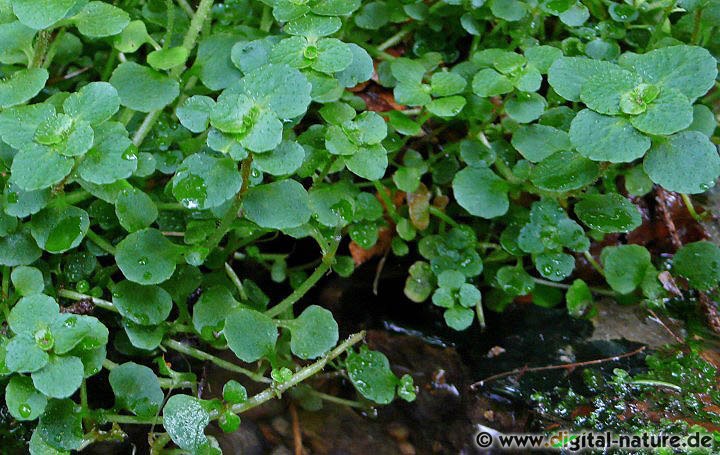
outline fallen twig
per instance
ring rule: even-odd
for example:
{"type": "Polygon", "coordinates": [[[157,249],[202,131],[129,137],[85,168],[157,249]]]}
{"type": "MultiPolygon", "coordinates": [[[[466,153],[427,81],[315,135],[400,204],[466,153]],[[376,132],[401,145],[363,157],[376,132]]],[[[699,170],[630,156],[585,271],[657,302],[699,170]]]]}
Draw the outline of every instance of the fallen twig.
{"type": "Polygon", "coordinates": [[[538,367],[524,367],[501,373],[490,376],[480,381],[474,383],[469,387],[473,390],[483,386],[487,383],[504,377],[520,374],[524,374],[528,372],[536,372],[563,369],[573,369],[579,367],[593,365],[612,361],[616,361],[620,359],[630,357],[638,354],[642,352],[646,349],[646,346],[642,346],[634,350],[617,356],[609,357],[587,361],[538,367]]]}

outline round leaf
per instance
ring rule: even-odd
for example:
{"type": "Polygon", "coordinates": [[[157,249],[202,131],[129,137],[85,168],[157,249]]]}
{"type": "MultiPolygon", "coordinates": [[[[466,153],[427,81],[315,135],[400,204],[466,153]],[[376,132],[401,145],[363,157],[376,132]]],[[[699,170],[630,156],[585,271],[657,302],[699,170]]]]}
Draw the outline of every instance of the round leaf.
{"type": "Polygon", "coordinates": [[[624,232],[628,232],[638,227],[642,222],[640,212],[638,208],[626,198],[616,193],[602,195],[596,194],[586,196],[579,202],[575,206],[575,212],[579,219],[586,225],[591,228],[604,233],[624,232]]]}
{"type": "Polygon", "coordinates": [[[246,194],[243,205],[243,214],[250,220],[262,227],[277,229],[287,229],[300,226],[308,222],[312,214],[309,205],[309,197],[307,192],[301,184],[294,180],[284,180],[251,188],[246,194]]]}
{"type": "Polygon", "coordinates": [[[157,284],[165,281],[171,277],[175,269],[179,254],[178,247],[167,239],[160,231],[148,228],[130,234],[117,245],[115,259],[120,269],[129,280],[141,284],[157,284]]]}
{"type": "Polygon", "coordinates": [[[253,362],[273,353],[278,335],[277,329],[272,319],[257,311],[243,308],[239,308],[228,315],[226,319],[223,331],[231,350],[242,360],[246,362],[253,362]]]}
{"type": "Polygon", "coordinates": [[[179,86],[178,82],[152,69],[133,62],[126,62],[120,64],[114,71],[109,82],[117,89],[122,105],[141,112],[149,112],[161,109],[176,99],[179,94],[179,86]]]}
{"type": "Polygon", "coordinates": [[[109,375],[109,380],[118,405],[141,417],[149,418],[157,415],[164,398],[158,378],[150,368],[129,361],[113,369],[109,375]]]}
{"type": "Polygon", "coordinates": [[[673,261],[673,271],[679,275],[687,279],[691,286],[702,291],[708,291],[716,287],[720,281],[720,248],[710,242],[704,241],[685,244],[674,256],[673,261]]]}
{"type": "Polygon", "coordinates": [[[113,303],[120,313],[120,314],[138,324],[145,325],[156,325],[166,320],[169,315],[172,308],[172,298],[168,292],[158,286],[145,286],[134,283],[130,281],[122,281],[113,288],[112,297],[113,303]]]}
{"type": "Polygon", "coordinates": [[[456,199],[461,206],[473,215],[488,219],[500,216],[506,213],[509,206],[509,202],[507,194],[509,189],[507,182],[496,175],[490,170],[486,168],[476,168],[468,167],[457,173],[453,180],[452,187],[456,199]]]}
{"type": "Polygon", "coordinates": [[[65,356],[61,357],[52,355],[45,366],[38,371],[32,373],[32,379],[36,389],[48,397],[57,398],[67,398],[77,391],[81,384],[84,376],[84,369],[82,361],[78,357],[70,356],[65,356]]]}
{"type": "Polygon", "coordinates": [[[579,112],[572,122],[569,134],[571,142],[583,156],[595,161],[607,161],[615,163],[630,162],[643,156],[650,146],[650,139],[635,130],[625,118],[605,116],[586,109],[579,112]]]}
{"type": "Polygon", "coordinates": [[[195,453],[204,445],[208,442],[204,432],[205,427],[209,424],[210,416],[206,409],[203,406],[199,399],[191,396],[181,394],[170,397],[164,407],[163,412],[164,421],[163,426],[174,442],[181,448],[195,453]]]}
{"type": "Polygon", "coordinates": [[[316,305],[311,305],[303,311],[299,317],[293,321],[290,326],[291,332],[291,350],[298,357],[302,359],[313,359],[319,357],[327,352],[334,347],[338,340],[338,326],[330,311],[316,305]]]}

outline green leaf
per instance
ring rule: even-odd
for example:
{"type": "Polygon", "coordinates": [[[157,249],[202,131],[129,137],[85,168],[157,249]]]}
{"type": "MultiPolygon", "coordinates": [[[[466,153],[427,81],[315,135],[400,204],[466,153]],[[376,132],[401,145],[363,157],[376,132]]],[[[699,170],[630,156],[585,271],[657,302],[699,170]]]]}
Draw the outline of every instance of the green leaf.
{"type": "Polygon", "coordinates": [[[41,369],[32,373],[32,379],[36,389],[48,397],[57,398],[67,398],[77,391],[81,384],[84,376],[84,370],[82,361],[78,357],[70,356],[59,356],[51,355],[47,364],[41,369]]]}
{"type": "Polygon", "coordinates": [[[512,266],[504,266],[499,269],[496,275],[496,280],[500,288],[507,294],[514,296],[526,295],[533,291],[535,284],[532,278],[522,267],[512,266]]]}
{"type": "Polygon", "coordinates": [[[536,269],[544,278],[554,281],[561,281],[571,274],[575,266],[575,261],[574,257],[568,254],[560,252],[548,252],[537,255],[533,259],[536,269]]]}
{"type": "Polygon", "coordinates": [[[117,245],[115,259],[120,269],[127,279],[136,283],[148,285],[164,282],[172,276],[179,258],[179,247],[169,241],[159,230],[148,228],[130,234],[117,245]]]}
{"type": "Polygon", "coordinates": [[[294,35],[298,35],[308,37],[322,37],[331,35],[340,29],[343,23],[336,17],[327,17],[311,14],[307,14],[289,22],[285,26],[284,31],[289,34],[294,35]]]}
{"type": "Polygon", "coordinates": [[[355,22],[357,26],[363,29],[373,30],[377,30],[388,23],[388,18],[391,13],[390,8],[385,1],[372,1],[365,4],[359,13],[354,16],[355,22]]]}
{"type": "Polygon", "coordinates": [[[236,381],[231,379],[223,385],[223,391],[222,395],[224,400],[229,403],[234,404],[246,402],[248,398],[248,394],[246,389],[243,385],[236,381]]]}
{"type": "Polygon", "coordinates": [[[173,305],[171,295],[159,286],[144,286],[126,280],[118,283],[112,290],[112,299],[113,303],[123,317],[125,317],[138,324],[145,325],[156,325],[166,320],[169,315],[173,305]]]}
{"type": "Polygon", "coordinates": [[[56,320],[59,315],[59,307],[55,300],[51,297],[43,294],[34,294],[22,298],[14,305],[8,317],[8,323],[12,331],[17,334],[22,335],[34,336],[37,331],[48,327],[56,320]]]}
{"type": "Polygon", "coordinates": [[[566,298],[568,313],[573,317],[580,317],[584,315],[589,307],[593,305],[593,299],[591,291],[586,283],[580,279],[576,279],[567,291],[566,298]]]}
{"type": "Polygon", "coordinates": [[[395,390],[398,380],[391,370],[389,362],[386,356],[380,352],[376,351],[372,351],[363,345],[358,353],[352,352],[348,354],[346,361],[346,368],[349,377],[354,386],[362,396],[378,404],[388,404],[395,398],[395,390]]]}
{"type": "Polygon", "coordinates": [[[715,59],[706,49],[696,46],[680,45],[656,49],[642,55],[627,53],[621,57],[619,62],[622,66],[633,69],[642,76],[645,82],[659,85],[663,87],[678,90],[692,101],[708,92],[713,85],[717,74],[717,64],[715,59]]]}
{"type": "Polygon", "coordinates": [[[148,67],[132,62],[126,62],[120,64],[113,72],[109,82],[117,89],[122,105],[137,111],[149,113],[149,112],[161,109],[171,103],[179,94],[179,86],[178,82],[148,67]]]}
{"type": "Polygon", "coordinates": [[[54,338],[54,343],[53,352],[59,355],[68,353],[77,347],[83,350],[94,350],[107,344],[109,333],[107,328],[97,319],[93,317],[84,315],[75,315],[71,313],[62,313],[59,318],[54,321],[50,328],[52,334],[54,338]]]}
{"type": "Polygon", "coordinates": [[[283,141],[273,150],[267,153],[259,154],[255,155],[253,163],[260,170],[275,176],[289,175],[299,169],[305,159],[306,153],[302,146],[293,141],[283,141]]]}
{"type": "Polygon", "coordinates": [[[702,291],[709,291],[717,286],[720,281],[720,248],[710,242],[704,241],[700,241],[687,244],[677,251],[673,258],[673,271],[679,275],[687,279],[692,287],[702,291]]]}
{"type": "Polygon", "coordinates": [[[290,119],[304,114],[311,100],[310,96],[311,86],[306,77],[297,70],[283,64],[270,64],[251,72],[244,77],[236,87],[240,92],[244,93],[260,105],[267,107],[282,119],[290,119]]]}
{"type": "Polygon", "coordinates": [[[493,0],[490,6],[491,11],[494,16],[511,22],[518,21],[524,17],[526,13],[526,4],[518,0],[493,0]]]}
{"type": "Polygon", "coordinates": [[[496,151],[487,146],[479,140],[473,140],[465,139],[460,142],[460,154],[464,162],[470,166],[475,167],[490,167],[496,160],[496,151]]]}
{"type": "Polygon", "coordinates": [[[429,103],[432,99],[430,95],[430,86],[423,84],[412,82],[404,82],[400,81],[394,88],[394,94],[396,102],[410,106],[422,106],[429,103]]]}
{"type": "Polygon", "coordinates": [[[157,377],[150,368],[131,362],[127,362],[113,369],[109,375],[109,381],[116,398],[116,405],[128,410],[141,417],[150,418],[156,416],[164,400],[164,396],[157,377]]]}
{"type": "Polygon", "coordinates": [[[642,221],[640,212],[638,208],[626,198],[616,193],[608,194],[595,194],[587,195],[575,205],[575,212],[579,219],[586,225],[592,229],[605,233],[628,232],[640,226],[642,221]]]}
{"type": "Polygon", "coordinates": [[[24,64],[28,62],[33,39],[36,33],[36,31],[24,25],[15,19],[14,21],[0,24],[0,40],[4,45],[0,52],[0,63],[9,64],[24,64]]]}
{"type": "Polygon", "coordinates": [[[335,346],[339,338],[338,327],[331,312],[323,308],[316,305],[311,305],[302,312],[299,317],[287,324],[291,331],[291,342],[290,346],[293,354],[302,359],[314,359],[323,355],[335,346]]]}
{"type": "Polygon", "coordinates": [[[240,190],[242,179],[233,160],[229,158],[216,158],[203,154],[193,154],[186,158],[178,168],[172,180],[172,190],[175,197],[185,208],[203,210],[219,206],[233,197],[240,190]]]}
{"type": "Polygon", "coordinates": [[[352,61],[344,70],[335,73],[335,77],[344,87],[349,88],[357,85],[370,79],[374,71],[373,60],[366,51],[355,43],[348,43],[347,45],[353,57],[352,61]]]}
{"type": "Polygon", "coordinates": [[[434,115],[440,117],[452,117],[458,115],[462,110],[466,104],[466,99],[462,96],[451,96],[433,100],[427,104],[427,110],[434,115]]]}
{"type": "Polygon", "coordinates": [[[688,128],[693,121],[693,110],[691,102],[678,90],[663,88],[657,97],[652,102],[648,104],[646,110],[631,119],[632,126],[645,133],[653,135],[668,135],[679,131],[688,128]]]}
{"type": "Polygon", "coordinates": [[[29,146],[34,145],[34,136],[39,125],[55,114],[55,108],[49,104],[44,103],[34,105],[22,106],[6,109],[0,112],[0,136],[5,143],[16,149],[21,150],[29,146]]]}
{"type": "Polygon", "coordinates": [[[500,216],[507,212],[509,205],[508,195],[509,187],[506,181],[502,179],[487,168],[475,168],[469,167],[462,170],[455,175],[452,185],[455,198],[460,205],[472,215],[488,219],[500,216]]]}
{"type": "Polygon", "coordinates": [[[173,441],[182,449],[197,453],[197,451],[207,444],[207,438],[204,433],[205,427],[209,424],[210,416],[200,400],[194,397],[186,395],[179,394],[171,396],[168,400],[163,409],[163,426],[173,441]]]}
{"type": "Polygon", "coordinates": [[[210,340],[216,339],[214,333],[222,331],[224,324],[226,315],[231,313],[233,309],[237,308],[239,304],[233,297],[229,290],[224,286],[215,285],[204,291],[193,308],[193,325],[195,329],[204,338],[210,340]]]}
{"type": "Polygon", "coordinates": [[[383,179],[388,165],[387,151],[381,144],[360,147],[357,152],[349,157],[345,157],[345,163],[348,169],[355,174],[370,181],[383,179]]]}
{"type": "Polygon", "coordinates": [[[319,15],[336,16],[341,16],[348,15],[356,11],[361,6],[361,0],[316,0],[310,3],[310,8],[312,12],[319,15]]]}
{"type": "Polygon", "coordinates": [[[692,123],[688,128],[688,130],[697,131],[709,137],[712,136],[717,126],[714,113],[707,106],[698,104],[693,106],[693,119],[692,123]]]}
{"type": "Polygon", "coordinates": [[[230,56],[233,48],[239,40],[239,36],[228,33],[221,33],[215,32],[210,34],[200,42],[194,64],[191,70],[198,73],[199,78],[205,86],[212,90],[219,90],[224,89],[234,84],[241,75],[232,62],[230,56]]]}
{"type": "Polygon", "coordinates": [[[515,132],[511,141],[513,146],[519,151],[522,156],[532,162],[539,162],[561,150],[570,150],[572,147],[568,134],[564,131],[550,126],[536,124],[525,126],[520,126],[515,132]]]}
{"type": "Polygon", "coordinates": [[[145,228],[151,225],[158,217],[158,210],[155,204],[147,194],[135,188],[130,188],[119,191],[115,204],[115,213],[121,226],[129,232],[134,232],[145,228]]]}
{"type": "Polygon", "coordinates": [[[229,314],[226,319],[223,331],[227,340],[229,348],[235,353],[238,358],[246,362],[253,362],[270,355],[274,352],[278,334],[276,326],[272,319],[262,313],[250,309],[238,308],[229,314]]]}
{"type": "Polygon", "coordinates": [[[44,411],[47,405],[47,398],[36,390],[30,378],[23,376],[13,376],[10,380],[5,389],[5,402],[10,413],[16,420],[25,421],[29,421],[37,419],[44,411]]]}
{"type": "Polygon", "coordinates": [[[265,38],[252,41],[240,41],[233,46],[231,50],[231,60],[234,65],[246,74],[269,63],[269,56],[273,47],[278,42],[277,37],[273,36],[269,36],[265,38]]]}
{"type": "Polygon", "coordinates": [[[301,184],[294,180],[289,179],[261,185],[249,189],[244,199],[243,210],[245,217],[262,227],[276,229],[288,229],[301,226],[307,222],[311,216],[308,193],[301,184]]]}
{"type": "Polygon", "coordinates": [[[185,63],[188,57],[188,51],[183,47],[173,47],[154,51],[147,55],[147,63],[153,68],[157,70],[169,70],[185,63]]]}
{"type": "Polygon", "coordinates": [[[598,164],[582,156],[575,152],[565,151],[559,151],[549,156],[536,165],[531,172],[530,177],[530,181],[537,187],[543,190],[558,192],[566,192],[582,188],[591,184],[598,178],[600,171],[598,164]]]}
{"type": "Polygon", "coordinates": [[[12,0],[13,11],[20,21],[20,22],[29,27],[38,30],[48,28],[65,17],[70,10],[77,2],[76,0],[12,0]]]}
{"type": "Polygon", "coordinates": [[[33,216],[30,225],[31,234],[36,241],[39,247],[48,252],[55,254],[65,252],[78,246],[84,237],[89,227],[89,218],[87,213],[83,210],[76,207],[70,206],[63,209],[46,209],[33,216]]]}
{"type": "Polygon", "coordinates": [[[46,69],[42,68],[31,68],[19,70],[13,73],[8,77],[0,79],[0,108],[6,108],[24,103],[37,95],[44,87],[49,75],[46,69]]]}
{"type": "Polygon", "coordinates": [[[8,369],[13,372],[24,373],[29,373],[37,371],[43,368],[49,362],[49,355],[42,348],[38,346],[34,338],[27,335],[18,335],[11,339],[6,348],[5,364],[8,369]]]}
{"type": "Polygon", "coordinates": [[[85,5],[73,19],[80,33],[88,37],[95,38],[105,37],[120,34],[130,21],[130,16],[126,12],[119,8],[105,2],[99,1],[91,1],[85,5]]]}
{"type": "Polygon", "coordinates": [[[638,245],[621,245],[614,247],[605,247],[601,254],[601,258],[604,268],[606,280],[612,289],[621,294],[627,294],[635,290],[643,281],[647,268],[652,266],[650,259],[650,255],[646,248],[638,245]]]}
{"type": "Polygon", "coordinates": [[[17,293],[23,296],[27,296],[41,293],[45,287],[44,278],[42,272],[35,267],[20,266],[13,269],[11,275],[11,280],[17,293]]]}
{"type": "Polygon", "coordinates": [[[474,311],[468,308],[464,308],[460,306],[454,306],[446,310],[443,315],[445,323],[451,328],[455,330],[460,331],[467,329],[472,323],[474,319],[474,311]]]}
{"type": "Polygon", "coordinates": [[[353,54],[347,44],[335,38],[327,38],[317,41],[317,56],[310,66],[317,71],[330,74],[341,71],[348,67],[353,62],[353,54]]]}
{"type": "Polygon", "coordinates": [[[572,122],[569,134],[571,142],[583,156],[595,161],[607,161],[615,163],[631,162],[643,156],[650,146],[650,139],[636,131],[626,119],[621,117],[612,117],[599,114],[585,108],[578,113],[572,122]]]}
{"type": "Polygon", "coordinates": [[[614,67],[601,67],[599,72],[589,77],[581,87],[580,98],[591,110],[602,114],[615,115],[621,113],[620,104],[621,97],[626,93],[631,91],[642,82],[641,78],[636,74],[616,66],[614,67]]]}
{"type": "Polygon", "coordinates": [[[484,69],[475,74],[472,83],[472,89],[475,94],[481,97],[488,97],[500,95],[507,93],[512,92],[514,87],[510,79],[494,70],[495,69],[484,69]]]}
{"type": "Polygon", "coordinates": [[[95,128],[95,140],[93,146],[80,163],[78,169],[81,178],[88,182],[101,185],[113,183],[119,180],[130,177],[137,168],[138,164],[136,149],[127,136],[127,132],[122,124],[117,122],[106,122],[95,128]]]}
{"type": "Polygon", "coordinates": [[[441,71],[443,72],[434,73],[431,78],[430,83],[433,96],[440,97],[455,95],[461,93],[465,88],[467,84],[466,80],[459,74],[446,71],[441,71]]]}
{"type": "Polygon", "coordinates": [[[715,145],[711,143],[707,137],[698,132],[692,131],[685,131],[671,136],[665,140],[654,145],[645,158],[643,165],[645,171],[652,181],[671,191],[676,191],[682,193],[695,194],[704,192],[715,184],[715,181],[720,173],[720,159],[715,145]]]}
{"type": "Polygon", "coordinates": [[[119,51],[125,53],[131,53],[135,52],[144,44],[149,41],[150,37],[148,33],[144,22],[140,20],[135,20],[130,22],[114,40],[114,47],[119,51]]]}
{"type": "Polygon", "coordinates": [[[0,237],[0,265],[13,266],[33,264],[42,254],[42,251],[38,248],[36,243],[26,231],[18,231],[6,236],[0,237]]]}
{"type": "Polygon", "coordinates": [[[208,127],[210,115],[215,105],[214,100],[206,96],[196,95],[187,99],[176,111],[176,115],[183,126],[194,133],[200,133],[205,131],[208,127]]]}
{"type": "Polygon", "coordinates": [[[593,76],[605,72],[616,70],[616,65],[605,61],[589,59],[584,57],[563,57],[556,60],[550,67],[548,71],[548,82],[557,93],[564,98],[570,101],[579,101],[583,85],[593,76]]]}
{"type": "Polygon", "coordinates": [[[136,324],[128,319],[123,319],[121,322],[129,341],[133,347],[147,351],[151,351],[159,347],[167,331],[167,326],[163,325],[151,326],[147,326],[136,324]]]}
{"type": "Polygon", "coordinates": [[[64,112],[74,118],[84,120],[94,125],[96,125],[110,119],[119,109],[120,100],[117,91],[113,86],[105,82],[93,82],[84,86],[77,92],[70,95],[63,104],[64,112]]]}
{"type": "Polygon", "coordinates": [[[545,99],[540,95],[536,93],[524,93],[520,92],[506,102],[505,107],[506,112],[511,118],[519,123],[529,123],[539,118],[545,110],[547,103],[545,99]]]}
{"type": "Polygon", "coordinates": [[[80,407],[68,398],[61,400],[50,400],[48,404],[45,412],[40,418],[36,431],[48,445],[61,450],[76,450],[80,448],[84,441],[82,423],[82,415],[80,407]]]}
{"type": "Polygon", "coordinates": [[[524,53],[529,63],[539,70],[543,74],[547,73],[554,62],[563,56],[562,50],[549,45],[539,45],[528,48],[524,53]]]}

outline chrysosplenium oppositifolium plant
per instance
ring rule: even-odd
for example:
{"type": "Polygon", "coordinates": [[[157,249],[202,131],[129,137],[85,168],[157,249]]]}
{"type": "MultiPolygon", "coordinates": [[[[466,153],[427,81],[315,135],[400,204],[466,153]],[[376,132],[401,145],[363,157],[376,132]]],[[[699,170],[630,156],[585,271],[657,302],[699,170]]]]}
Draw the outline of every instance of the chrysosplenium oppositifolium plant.
{"type": "MultiPolygon", "coordinates": [[[[658,281],[661,264],[643,246],[623,244],[621,235],[640,226],[642,217],[634,202],[657,186],[687,196],[708,190],[720,173],[716,128],[720,3],[716,0],[605,1],[597,0],[281,0],[175,1],[0,0],[0,162],[3,168],[0,218],[3,330],[0,339],[0,367],[8,410],[16,420],[33,422],[31,453],[66,453],[102,440],[121,438],[128,424],[154,424],[149,440],[155,453],[172,446],[190,453],[219,453],[216,441],[203,432],[214,421],[228,433],[239,427],[239,414],[289,390],[305,406],[318,406],[320,394],[301,382],[324,369],[341,370],[362,401],[385,404],[397,397],[411,401],[416,393],[410,376],[396,377],[384,355],[359,345],[363,333],[341,338],[332,313],[319,306],[294,304],[328,272],[348,277],[354,267],[345,239],[349,239],[356,263],[372,253],[411,257],[405,292],[411,300],[437,306],[447,325],[459,331],[483,321],[483,307],[498,311],[518,296],[532,295],[535,304],[553,306],[565,301],[572,316],[592,315],[593,292],[661,306],[667,293],[658,281]],[[216,364],[237,374],[214,400],[198,398],[198,371],[163,360],[170,351],[216,364]],[[592,288],[572,275],[579,256],[602,274],[610,289],[592,288]],[[287,265],[288,238],[316,246],[314,257],[287,265]],[[109,384],[115,399],[104,408],[90,405],[97,383],[109,384]],[[290,294],[277,302],[264,292],[275,283],[290,294]],[[621,240],[591,254],[589,248],[609,235],[621,240]],[[227,348],[238,360],[234,364],[208,353],[227,348]],[[243,386],[251,381],[268,388],[252,396],[243,386]],[[263,270],[252,279],[238,270],[263,270]]],[[[680,248],[670,271],[700,292],[714,293],[720,280],[720,249],[706,241],[680,248]]]]}

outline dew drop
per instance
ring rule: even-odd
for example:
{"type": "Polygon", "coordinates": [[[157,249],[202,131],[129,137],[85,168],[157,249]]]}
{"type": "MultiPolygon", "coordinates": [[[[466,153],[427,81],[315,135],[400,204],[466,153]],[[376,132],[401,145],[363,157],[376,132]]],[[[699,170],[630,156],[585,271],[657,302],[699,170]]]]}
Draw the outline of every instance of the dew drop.
{"type": "Polygon", "coordinates": [[[19,406],[18,413],[24,418],[28,418],[31,414],[32,413],[32,409],[30,405],[26,403],[24,403],[19,406]]]}

